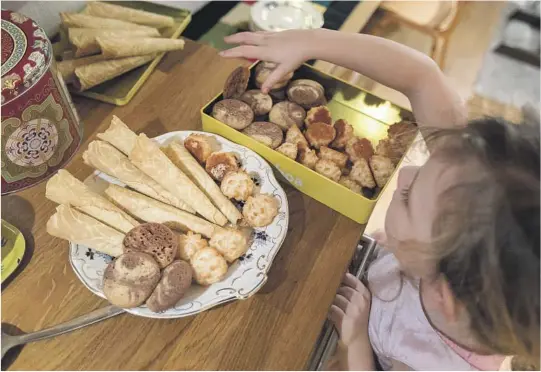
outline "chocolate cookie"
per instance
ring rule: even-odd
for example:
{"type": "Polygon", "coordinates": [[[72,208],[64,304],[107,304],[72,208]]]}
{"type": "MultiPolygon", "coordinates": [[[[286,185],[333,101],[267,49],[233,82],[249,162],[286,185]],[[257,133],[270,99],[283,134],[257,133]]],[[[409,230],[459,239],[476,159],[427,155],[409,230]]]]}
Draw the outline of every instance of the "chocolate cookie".
{"type": "Polygon", "coordinates": [[[223,96],[225,99],[234,98],[238,98],[246,91],[248,84],[250,76],[250,70],[246,67],[241,66],[237,68],[230,74],[225,83],[223,96]]]}
{"type": "Polygon", "coordinates": [[[128,252],[119,256],[107,266],[104,273],[103,282],[103,292],[107,299],[114,305],[124,308],[132,308],[142,305],[145,301],[152,293],[160,279],[160,267],[150,255],[140,252],[128,252]]]}
{"type": "Polygon", "coordinates": [[[271,109],[273,104],[271,96],[262,92],[260,89],[255,89],[244,92],[240,98],[244,102],[248,104],[251,108],[256,116],[264,115],[268,113],[271,109]]]}
{"type": "Polygon", "coordinates": [[[160,280],[156,287],[147,301],[146,304],[150,310],[157,313],[165,311],[175,306],[184,295],[191,285],[192,279],[192,269],[188,262],[176,260],[164,269],[160,280]]]}
{"type": "Polygon", "coordinates": [[[245,128],[254,120],[254,113],[249,105],[242,101],[234,99],[225,99],[218,102],[214,105],[212,112],[212,116],[218,120],[235,129],[240,130],[245,128]]]}
{"type": "Polygon", "coordinates": [[[128,232],[125,237],[123,243],[125,252],[141,252],[149,254],[154,258],[161,268],[164,268],[172,262],[178,250],[178,240],[172,231],[165,225],[157,223],[146,223],[137,226],[128,232]]]}

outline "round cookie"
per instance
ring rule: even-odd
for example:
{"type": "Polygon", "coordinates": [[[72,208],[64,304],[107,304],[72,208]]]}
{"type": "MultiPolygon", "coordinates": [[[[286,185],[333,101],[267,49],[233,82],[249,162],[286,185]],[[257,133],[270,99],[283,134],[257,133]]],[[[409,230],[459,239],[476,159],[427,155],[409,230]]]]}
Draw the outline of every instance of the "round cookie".
{"type": "Polygon", "coordinates": [[[331,114],[328,108],[324,106],[318,106],[310,109],[307,113],[304,122],[307,128],[312,124],[316,122],[319,122],[331,125],[333,124],[331,114]]]}
{"type": "Polygon", "coordinates": [[[299,127],[302,127],[304,120],[306,116],[306,111],[300,106],[295,103],[288,101],[284,101],[278,103],[271,108],[269,115],[269,121],[279,126],[282,130],[287,131],[293,124],[299,127]]]}
{"type": "Polygon", "coordinates": [[[268,225],[271,223],[278,213],[278,201],[273,196],[265,194],[261,194],[254,197],[249,197],[243,208],[243,216],[248,224],[253,227],[263,227],[268,225]]]}
{"type": "Polygon", "coordinates": [[[193,276],[197,283],[204,286],[207,286],[220,281],[224,278],[227,273],[228,267],[225,258],[214,248],[208,247],[210,248],[204,248],[196,252],[192,257],[190,262],[193,272],[193,276]]]}
{"type": "Polygon", "coordinates": [[[221,182],[225,175],[229,172],[233,171],[237,171],[239,168],[238,160],[234,154],[230,152],[213,152],[207,159],[206,163],[205,168],[208,174],[214,179],[219,182],[221,182]]]}
{"type": "Polygon", "coordinates": [[[336,131],[332,125],[317,122],[310,125],[310,127],[305,131],[305,136],[308,141],[314,148],[318,148],[329,145],[334,139],[336,135],[336,131]]]}
{"type": "Polygon", "coordinates": [[[187,234],[181,234],[179,237],[179,256],[182,260],[189,261],[195,252],[201,249],[208,247],[208,243],[200,234],[196,234],[191,231],[188,231],[187,234]]]}
{"type": "Polygon", "coordinates": [[[239,97],[246,91],[248,84],[250,76],[250,70],[246,67],[240,66],[235,69],[229,76],[226,81],[224,87],[224,91],[223,95],[224,99],[235,98],[239,97]]]}
{"type": "Polygon", "coordinates": [[[262,91],[258,89],[255,89],[244,92],[240,98],[244,102],[248,104],[251,108],[256,116],[264,115],[268,113],[271,109],[273,104],[271,96],[262,92],[262,91]]]}
{"type": "Polygon", "coordinates": [[[348,155],[351,161],[355,162],[361,158],[363,158],[368,161],[374,154],[374,150],[372,144],[368,139],[364,138],[352,137],[346,144],[345,151],[348,155]]]}
{"type": "Polygon", "coordinates": [[[218,102],[213,106],[212,115],[214,118],[235,129],[241,130],[247,127],[254,119],[254,114],[249,105],[242,101],[234,99],[225,99],[218,102]]]}
{"type": "MultiPolygon", "coordinates": [[[[277,64],[272,62],[262,62],[256,66],[255,73],[255,83],[258,88],[261,88],[264,83],[273,71],[277,66],[277,64]]],[[[271,87],[271,90],[278,90],[285,87],[293,76],[293,71],[284,76],[277,82],[271,87]]]]}
{"type": "Polygon", "coordinates": [[[230,229],[222,229],[215,233],[209,242],[210,246],[216,249],[220,253],[221,253],[226,260],[231,263],[246,253],[248,249],[248,241],[247,236],[238,230],[229,228],[230,229]]]}
{"type": "Polygon", "coordinates": [[[184,295],[191,285],[192,279],[192,268],[186,261],[176,260],[164,269],[162,273],[161,278],[154,290],[146,302],[147,307],[152,311],[157,313],[165,311],[175,306],[184,295]]]}
{"type": "Polygon", "coordinates": [[[225,175],[221,183],[220,188],[223,194],[230,199],[234,199],[240,201],[245,201],[253,192],[255,185],[252,179],[246,172],[242,171],[236,171],[234,172],[230,172],[225,175]]]}
{"type": "Polygon", "coordinates": [[[254,122],[247,127],[241,132],[261,143],[273,149],[279,146],[283,141],[283,133],[280,127],[274,123],[266,122],[254,122]]]}
{"type": "Polygon", "coordinates": [[[168,266],[173,260],[178,251],[178,240],[170,229],[165,225],[158,223],[145,223],[135,227],[126,234],[123,242],[124,252],[139,252],[146,253],[152,256],[161,268],[168,266]]]}
{"type": "Polygon", "coordinates": [[[109,264],[105,270],[103,280],[103,290],[104,294],[111,304],[124,308],[132,308],[142,305],[145,301],[152,293],[160,279],[160,267],[150,255],[140,252],[128,252],[119,256],[109,264]]]}
{"type": "Polygon", "coordinates": [[[294,102],[307,109],[325,104],[324,86],[313,80],[305,79],[298,79],[290,83],[287,89],[287,95],[290,101],[294,102]]]}

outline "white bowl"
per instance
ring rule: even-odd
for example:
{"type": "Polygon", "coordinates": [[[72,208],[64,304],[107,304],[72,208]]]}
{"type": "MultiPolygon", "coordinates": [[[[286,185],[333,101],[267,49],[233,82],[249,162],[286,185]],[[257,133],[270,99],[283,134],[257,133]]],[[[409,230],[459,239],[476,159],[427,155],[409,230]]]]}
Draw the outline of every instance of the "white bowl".
{"type": "Polygon", "coordinates": [[[316,10],[310,2],[304,1],[259,1],[251,7],[251,22],[250,26],[253,31],[281,31],[293,29],[312,29],[321,28],[324,22],[322,14],[316,10]]]}

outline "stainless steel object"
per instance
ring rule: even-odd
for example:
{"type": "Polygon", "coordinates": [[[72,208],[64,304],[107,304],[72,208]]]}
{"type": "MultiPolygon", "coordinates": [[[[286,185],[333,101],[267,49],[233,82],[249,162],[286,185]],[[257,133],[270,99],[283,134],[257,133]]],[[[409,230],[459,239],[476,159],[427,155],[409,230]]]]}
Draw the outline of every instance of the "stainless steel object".
{"type": "MultiPolygon", "coordinates": [[[[325,369],[326,363],[335,351],[338,340],[338,334],[333,324],[328,319],[324,325],[313,352],[308,368],[311,371],[320,371],[325,369]]],[[[357,278],[362,279],[365,275],[369,265],[374,256],[373,254],[377,245],[376,241],[371,237],[363,235],[358,245],[348,271],[357,276],[357,278]]]]}
{"type": "Polygon", "coordinates": [[[74,319],[43,330],[21,335],[12,335],[5,333],[3,328],[1,334],[1,345],[2,359],[11,348],[19,345],[23,345],[31,342],[38,341],[54,337],[65,333],[70,332],[112,317],[124,312],[124,309],[109,304],[109,306],[96,310],[74,319]]]}

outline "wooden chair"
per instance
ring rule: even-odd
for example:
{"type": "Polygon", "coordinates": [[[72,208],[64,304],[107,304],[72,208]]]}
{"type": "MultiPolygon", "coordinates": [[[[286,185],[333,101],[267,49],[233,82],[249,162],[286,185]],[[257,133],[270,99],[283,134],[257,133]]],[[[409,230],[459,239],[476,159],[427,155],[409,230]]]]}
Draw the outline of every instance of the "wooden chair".
{"type": "Polygon", "coordinates": [[[430,36],[433,40],[430,56],[438,63],[440,69],[444,69],[446,55],[450,36],[460,21],[464,6],[463,2],[455,0],[453,1],[383,1],[380,6],[384,11],[381,19],[375,28],[374,33],[381,35],[383,29],[390,24],[395,23],[409,27],[430,36]]]}

